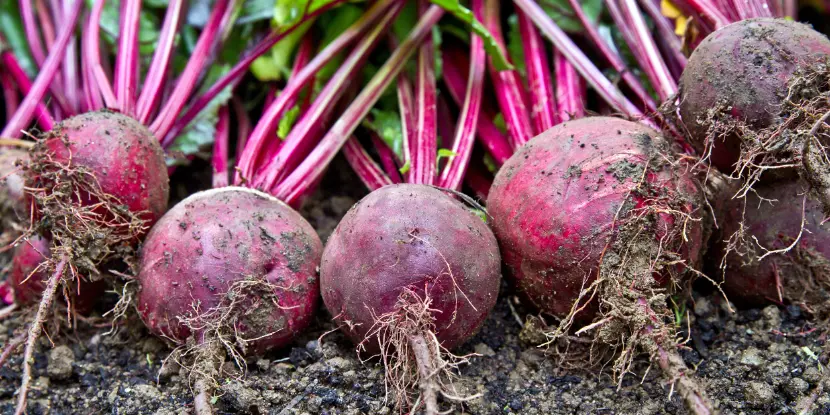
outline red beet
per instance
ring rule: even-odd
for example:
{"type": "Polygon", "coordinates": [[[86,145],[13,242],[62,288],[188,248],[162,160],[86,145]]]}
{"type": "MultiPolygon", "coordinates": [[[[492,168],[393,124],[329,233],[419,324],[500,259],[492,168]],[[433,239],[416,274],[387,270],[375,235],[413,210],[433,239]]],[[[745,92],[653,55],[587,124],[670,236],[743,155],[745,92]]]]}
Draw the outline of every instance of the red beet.
{"type": "MultiPolygon", "coordinates": [[[[564,123],[545,132],[526,145],[504,165],[496,177],[488,199],[488,209],[494,218],[493,225],[513,284],[534,306],[546,313],[560,317],[566,316],[581,290],[596,278],[602,257],[612,239],[618,235],[618,227],[612,226],[622,204],[627,204],[623,212],[668,203],[678,203],[678,208],[689,215],[700,207],[700,189],[689,176],[662,164],[655,154],[667,145],[657,132],[639,124],[613,118],[595,117],[564,123]],[[677,196],[678,200],[665,200],[677,196]]],[[[684,261],[693,266],[699,263],[704,229],[697,225],[686,228],[687,244],[673,238],[671,249],[682,254],[684,261]]],[[[683,224],[672,214],[657,214],[649,225],[649,230],[656,241],[669,234],[675,234],[683,224]]],[[[664,283],[671,268],[655,275],[664,283]]]]}
{"type": "MultiPolygon", "coordinates": [[[[29,238],[18,246],[13,257],[13,265],[11,273],[11,282],[14,289],[15,303],[19,305],[27,305],[39,301],[44,289],[44,280],[49,277],[47,262],[51,256],[51,244],[47,239],[37,236],[29,238]]],[[[83,314],[89,313],[106,286],[103,281],[91,282],[83,280],[76,290],[69,289],[69,293],[73,296],[71,300],[74,310],[83,314]]]]}
{"type": "Polygon", "coordinates": [[[730,300],[745,306],[761,306],[766,304],[789,302],[804,304],[806,309],[821,314],[820,319],[830,317],[830,242],[830,223],[824,223],[820,203],[806,196],[809,186],[800,180],[760,186],[745,200],[733,200],[719,221],[722,225],[719,237],[714,238],[713,250],[716,255],[713,267],[723,265],[724,282],[722,286],[730,300]],[[789,252],[768,255],[765,259],[760,259],[766,252],[790,248],[789,252]],[[730,251],[723,262],[719,262],[727,251],[728,246],[730,251]],[[742,223],[744,235],[737,234],[742,223]],[[759,196],[770,201],[763,203],[759,196]],[[802,217],[804,221],[804,228],[802,232],[802,217]]]}
{"type": "Polygon", "coordinates": [[[705,232],[701,219],[703,204],[702,192],[681,161],[672,156],[672,149],[656,131],[636,123],[608,117],[594,117],[563,123],[532,139],[506,162],[496,176],[488,198],[488,206],[511,281],[521,295],[543,312],[560,318],[562,322],[550,337],[559,338],[576,324],[594,321],[587,329],[595,333],[594,341],[618,348],[622,351],[614,366],[618,372],[628,371],[633,354],[632,344],[649,354],[673,382],[693,413],[710,414],[713,410],[700,385],[685,373],[687,369],[677,352],[666,296],[674,285],[681,282],[686,268],[696,266],[700,259],[705,232]],[[575,304],[585,308],[579,312],[575,304]]]}
{"type": "MultiPolygon", "coordinates": [[[[169,192],[169,187],[164,154],[157,140],[147,128],[131,117],[107,111],[82,114],[65,120],[46,134],[46,140],[35,148],[34,156],[35,166],[30,171],[29,180],[36,183],[50,179],[43,176],[43,169],[52,170],[60,163],[64,174],[69,169],[81,169],[91,174],[100,186],[100,191],[114,198],[113,202],[123,206],[146,222],[147,229],[166,211],[169,192]],[[38,165],[48,161],[50,165],[44,166],[38,165]]],[[[82,204],[89,205],[101,202],[98,198],[85,195],[82,204]]]]}
{"type": "MultiPolygon", "coordinates": [[[[412,366],[440,373],[442,369],[430,355],[458,346],[475,334],[496,302],[500,281],[500,257],[496,240],[485,222],[463,204],[437,188],[413,184],[397,184],[383,187],[369,194],[348,212],[330,237],[323,255],[321,270],[321,287],[324,303],[352,340],[371,355],[380,352],[388,362],[412,362],[412,366]],[[428,349],[425,357],[419,352],[428,349]]],[[[406,404],[406,387],[415,385],[400,385],[403,375],[387,364],[387,376],[398,395],[399,403],[406,404]]],[[[421,378],[421,388],[426,396],[435,392],[433,380],[421,378]]],[[[429,414],[431,398],[424,396],[429,414]]]]}
{"type": "Polygon", "coordinates": [[[309,325],[317,305],[319,287],[316,273],[322,250],[322,244],[311,226],[299,214],[277,199],[263,193],[245,188],[227,187],[197,193],[177,204],[155,225],[143,244],[141,253],[137,307],[147,327],[154,333],[181,343],[194,334],[198,342],[211,341],[212,329],[223,330],[232,329],[238,343],[250,353],[259,353],[267,349],[284,346],[298,333],[309,325]],[[230,311],[223,321],[202,321],[217,310],[230,311]]]}
{"type": "Polygon", "coordinates": [[[796,93],[789,99],[797,99],[801,91],[791,91],[794,75],[809,72],[816,64],[825,63],[830,53],[830,41],[823,35],[800,23],[783,19],[762,18],[745,20],[728,25],[711,34],[694,50],[681,77],[680,88],[680,115],[689,132],[689,142],[704,156],[711,150],[710,161],[724,173],[732,173],[740,158],[746,158],[753,137],[745,132],[736,132],[729,122],[737,120],[746,131],[756,131],[778,126],[789,114],[784,99],[792,92],[796,93]],[[709,134],[711,127],[717,131],[714,137],[709,134]]]}

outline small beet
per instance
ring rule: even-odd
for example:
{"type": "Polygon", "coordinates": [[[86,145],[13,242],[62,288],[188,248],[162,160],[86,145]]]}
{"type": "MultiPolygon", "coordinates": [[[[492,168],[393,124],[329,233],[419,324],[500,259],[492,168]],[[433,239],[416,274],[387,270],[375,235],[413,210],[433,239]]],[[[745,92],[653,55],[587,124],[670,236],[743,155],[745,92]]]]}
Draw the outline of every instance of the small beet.
{"type": "MultiPolygon", "coordinates": [[[[51,257],[51,244],[49,240],[38,236],[34,236],[21,243],[16,249],[13,258],[11,274],[11,281],[14,292],[15,303],[19,305],[28,305],[39,301],[44,289],[44,280],[48,278],[49,274],[47,266],[51,257]]],[[[91,311],[99,297],[104,291],[106,286],[103,280],[94,282],[82,280],[79,286],[67,291],[71,296],[71,305],[76,312],[86,314],[91,311]]]]}
{"type": "Polygon", "coordinates": [[[466,206],[443,191],[430,186],[413,184],[397,184],[383,187],[370,193],[348,212],[330,237],[323,255],[321,270],[321,291],[327,308],[348,335],[366,355],[380,354],[387,365],[387,379],[402,407],[413,404],[407,391],[412,387],[422,390],[428,413],[435,413],[435,395],[440,388],[437,384],[447,368],[438,361],[447,358],[450,366],[455,362],[446,351],[458,346],[475,334],[496,302],[500,281],[500,257],[496,240],[486,223],[466,206]]]}
{"type": "Polygon", "coordinates": [[[689,172],[690,166],[673,156],[672,147],[655,131],[637,123],[609,117],[594,117],[560,124],[532,139],[506,162],[496,176],[488,198],[488,206],[511,282],[520,294],[539,310],[560,319],[560,326],[548,335],[551,341],[567,340],[566,334],[575,326],[594,333],[594,342],[620,351],[613,367],[618,374],[629,371],[635,347],[650,355],[673,383],[693,414],[710,414],[714,411],[701,386],[688,374],[688,370],[678,354],[667,298],[700,261],[707,231],[701,218],[704,204],[703,192],[689,172]]]}
{"type": "Polygon", "coordinates": [[[722,267],[724,278],[723,288],[728,298],[739,305],[756,307],[776,303],[794,303],[804,305],[806,310],[811,310],[821,321],[830,317],[830,223],[824,223],[820,203],[809,197],[807,183],[795,180],[760,186],[744,200],[732,200],[719,223],[723,223],[719,236],[713,239],[713,251],[716,255],[713,268],[722,267]]]}

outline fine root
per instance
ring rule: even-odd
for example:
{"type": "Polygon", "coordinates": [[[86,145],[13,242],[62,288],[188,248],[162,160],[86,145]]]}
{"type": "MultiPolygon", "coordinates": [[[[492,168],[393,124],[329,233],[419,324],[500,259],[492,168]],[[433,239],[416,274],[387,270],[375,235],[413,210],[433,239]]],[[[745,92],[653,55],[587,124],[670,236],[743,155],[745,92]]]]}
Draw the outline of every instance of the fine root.
{"type": "Polygon", "coordinates": [[[5,363],[18,348],[23,345],[25,341],[27,336],[27,332],[23,331],[12,339],[9,342],[4,348],[2,354],[0,354],[0,368],[2,368],[5,363]]]}
{"type": "Polygon", "coordinates": [[[432,300],[428,295],[421,295],[411,288],[405,288],[400,295],[394,311],[374,316],[374,324],[358,347],[358,351],[365,351],[369,342],[377,341],[380,346],[379,356],[385,369],[385,384],[387,397],[392,394],[399,408],[411,408],[415,412],[422,404],[426,415],[435,415],[439,413],[438,395],[449,401],[462,402],[477,398],[478,395],[462,397],[455,388],[454,381],[458,376],[456,372],[460,365],[468,363],[472,355],[456,356],[441,345],[435,334],[434,314],[441,311],[430,308],[432,300]]]}

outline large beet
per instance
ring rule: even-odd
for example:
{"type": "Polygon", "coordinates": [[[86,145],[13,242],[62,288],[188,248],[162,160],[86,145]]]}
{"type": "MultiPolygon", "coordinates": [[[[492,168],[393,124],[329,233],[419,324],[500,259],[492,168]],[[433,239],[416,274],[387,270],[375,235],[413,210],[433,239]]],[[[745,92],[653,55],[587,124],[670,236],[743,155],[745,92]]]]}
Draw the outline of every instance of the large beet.
{"type": "Polygon", "coordinates": [[[285,345],[309,324],[317,305],[319,289],[317,272],[323,245],[311,226],[295,211],[277,199],[263,193],[245,188],[227,187],[197,193],[177,204],[155,225],[143,244],[141,253],[137,307],[145,323],[154,333],[182,343],[193,334],[198,341],[209,341],[212,329],[231,329],[238,336],[237,340],[250,354],[285,345]],[[209,316],[216,317],[216,310],[227,312],[226,321],[203,321],[209,316]]]}
{"type": "MultiPolygon", "coordinates": [[[[543,312],[562,317],[568,314],[579,293],[597,277],[603,255],[619,232],[620,224],[638,211],[670,204],[685,214],[699,213],[702,203],[701,193],[696,183],[680,169],[667,165],[660,155],[668,151],[668,145],[657,132],[639,124],[614,118],[596,117],[561,124],[536,137],[512,157],[498,173],[488,198],[488,208],[494,219],[493,224],[512,283],[532,304],[543,312]]],[[[652,214],[646,224],[655,242],[670,235],[664,246],[666,250],[679,253],[688,265],[697,266],[702,252],[704,230],[698,221],[691,224],[670,213],[652,214]],[[685,232],[685,238],[678,238],[680,230],[685,232]]],[[[675,266],[655,274],[663,283],[675,266]]]]}
{"type": "Polygon", "coordinates": [[[428,413],[435,413],[434,401],[439,379],[448,367],[441,364],[442,349],[451,349],[466,341],[480,328],[496,301],[500,282],[500,257],[496,240],[486,223],[466,206],[445,192],[429,186],[412,184],[400,184],[383,187],[369,194],[348,212],[330,237],[323,255],[321,270],[321,291],[327,308],[354,342],[369,355],[380,352],[388,362],[387,376],[401,404],[412,403],[406,399],[407,387],[419,385],[406,383],[406,379],[419,379],[428,413]],[[411,377],[405,374],[410,365],[422,370],[411,377]]]}
{"type": "Polygon", "coordinates": [[[565,341],[567,333],[576,325],[593,322],[583,330],[593,331],[594,343],[611,346],[619,352],[613,368],[619,373],[628,372],[635,347],[651,355],[694,414],[712,414],[714,410],[701,385],[693,380],[677,350],[667,297],[680,284],[687,269],[698,265],[706,232],[702,219],[704,202],[702,191],[687,170],[689,166],[674,156],[668,143],[655,131],[639,124],[614,118],[596,117],[563,123],[532,139],[506,162],[496,176],[488,198],[488,206],[512,284],[533,306],[560,319],[559,327],[547,335],[552,339],[565,341]]]}

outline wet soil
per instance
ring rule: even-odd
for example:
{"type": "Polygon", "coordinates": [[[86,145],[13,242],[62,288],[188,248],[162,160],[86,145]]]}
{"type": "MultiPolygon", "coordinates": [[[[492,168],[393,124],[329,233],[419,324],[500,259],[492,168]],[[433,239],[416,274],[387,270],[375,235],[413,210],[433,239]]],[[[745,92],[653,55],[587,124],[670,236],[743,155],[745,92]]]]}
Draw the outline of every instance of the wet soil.
{"type": "MultiPolygon", "coordinates": [[[[501,297],[481,332],[459,350],[481,354],[461,370],[463,378],[457,385],[461,394],[481,396],[453,409],[458,413],[479,414],[686,414],[683,404],[643,358],[619,385],[608,373],[565,370],[541,350],[520,340],[521,322],[527,313],[515,300],[505,285],[501,297]]],[[[706,384],[710,394],[724,414],[795,414],[795,403],[817,385],[827,361],[824,356],[825,338],[819,330],[812,331],[806,315],[796,307],[771,307],[730,312],[718,294],[700,290],[682,326],[691,328],[683,358],[706,384]]],[[[44,337],[34,363],[35,381],[30,396],[29,414],[191,414],[192,398],[186,379],[173,363],[162,364],[171,350],[165,343],[149,334],[135,317],[112,334],[80,321],[77,328],[54,338],[54,346],[44,337]]],[[[247,374],[226,363],[214,406],[219,414],[394,414],[393,399],[386,399],[381,366],[376,361],[360,362],[347,338],[338,332],[320,336],[335,328],[323,310],[311,330],[296,340],[291,347],[247,360],[247,374]]],[[[325,240],[347,209],[365,193],[352,176],[332,173],[324,180],[325,198],[318,191],[302,211],[325,240]]],[[[20,376],[20,356],[12,358],[0,371],[0,413],[12,413],[20,376]]],[[[19,316],[0,323],[0,344],[5,344],[26,322],[19,316]]],[[[822,396],[813,407],[812,414],[830,414],[830,396],[822,396]]],[[[349,171],[339,160],[333,172],[349,171]]]]}

